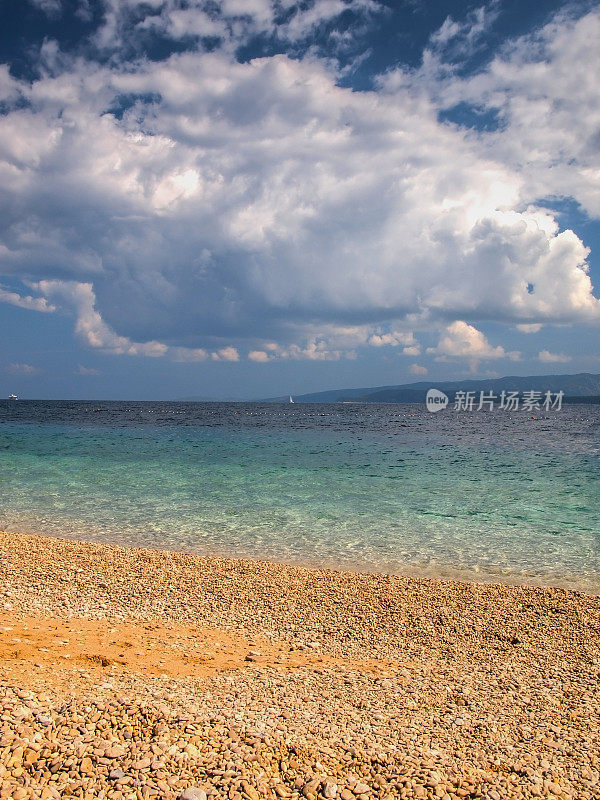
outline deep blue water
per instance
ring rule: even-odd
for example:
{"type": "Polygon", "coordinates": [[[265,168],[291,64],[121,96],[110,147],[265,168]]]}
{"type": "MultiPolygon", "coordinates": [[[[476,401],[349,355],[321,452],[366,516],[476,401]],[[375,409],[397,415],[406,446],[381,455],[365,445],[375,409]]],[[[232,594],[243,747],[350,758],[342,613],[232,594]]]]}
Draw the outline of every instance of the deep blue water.
{"type": "Polygon", "coordinates": [[[524,412],[428,412],[421,406],[348,404],[287,405],[226,403],[42,402],[0,400],[0,529],[30,531],[100,541],[354,569],[563,585],[600,592],[600,406],[567,406],[534,419],[524,412]]]}

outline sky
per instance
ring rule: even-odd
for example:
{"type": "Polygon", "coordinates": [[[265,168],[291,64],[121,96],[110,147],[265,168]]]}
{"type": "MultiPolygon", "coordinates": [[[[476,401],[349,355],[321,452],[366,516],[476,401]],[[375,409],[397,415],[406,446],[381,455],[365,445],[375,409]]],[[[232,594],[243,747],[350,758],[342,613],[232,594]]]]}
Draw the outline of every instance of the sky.
{"type": "Polygon", "coordinates": [[[600,4],[591,2],[379,0],[0,0],[0,397],[120,399],[254,398],[339,388],[512,375],[600,372],[600,4]]]}

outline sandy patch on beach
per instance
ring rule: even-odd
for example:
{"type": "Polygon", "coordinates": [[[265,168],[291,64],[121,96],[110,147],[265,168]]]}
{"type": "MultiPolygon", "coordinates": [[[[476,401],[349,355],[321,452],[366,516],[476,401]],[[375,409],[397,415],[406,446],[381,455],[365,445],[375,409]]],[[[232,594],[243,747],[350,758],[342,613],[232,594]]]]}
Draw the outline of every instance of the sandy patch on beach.
{"type": "Polygon", "coordinates": [[[156,676],[162,678],[207,678],[221,673],[244,669],[250,666],[277,667],[283,670],[340,665],[367,673],[395,672],[397,664],[375,659],[343,659],[318,655],[308,646],[309,653],[291,650],[287,643],[274,644],[263,637],[245,637],[207,626],[162,625],[148,622],[128,623],[72,617],[67,620],[46,615],[16,617],[5,609],[0,614],[0,679],[10,680],[28,686],[50,682],[54,688],[72,689],[74,682],[84,677],[98,682],[117,675],[156,676]]]}

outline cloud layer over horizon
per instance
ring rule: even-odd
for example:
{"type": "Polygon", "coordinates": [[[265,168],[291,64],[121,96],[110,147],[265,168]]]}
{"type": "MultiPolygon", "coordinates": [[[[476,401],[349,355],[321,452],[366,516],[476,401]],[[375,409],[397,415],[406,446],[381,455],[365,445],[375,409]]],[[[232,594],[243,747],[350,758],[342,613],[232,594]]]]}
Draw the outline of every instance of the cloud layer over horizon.
{"type": "MultiPolygon", "coordinates": [[[[79,51],[63,52],[51,38],[42,45],[33,79],[16,78],[7,65],[0,66],[0,301],[35,311],[73,315],[75,334],[88,346],[108,353],[162,357],[180,361],[355,358],[360,349],[392,347],[414,359],[422,353],[472,362],[519,358],[518,352],[486,339],[478,326],[490,322],[507,326],[598,325],[600,304],[589,274],[589,247],[576,230],[563,229],[556,204],[572,202],[591,220],[600,220],[600,9],[565,8],[537,30],[510,40],[486,63],[467,73],[463,68],[498,13],[497,2],[460,22],[449,19],[430,39],[419,68],[399,64],[374,78],[372,88],[358,90],[345,83],[350,69],[360,62],[363,31],[388,12],[374,0],[317,0],[306,5],[260,0],[179,3],[174,0],[104,0],[102,21],[79,51]],[[142,54],[151,36],[186,45],[153,60],[142,54]],[[241,53],[263,36],[283,51],[249,57],[241,53]],[[433,332],[439,343],[424,350],[419,332],[433,332]]],[[[60,1],[35,0],[49,17],[61,15],[60,1]]],[[[570,356],[543,349],[541,362],[565,362],[570,356]]],[[[81,1],[81,18],[93,10],[81,1]]]]}

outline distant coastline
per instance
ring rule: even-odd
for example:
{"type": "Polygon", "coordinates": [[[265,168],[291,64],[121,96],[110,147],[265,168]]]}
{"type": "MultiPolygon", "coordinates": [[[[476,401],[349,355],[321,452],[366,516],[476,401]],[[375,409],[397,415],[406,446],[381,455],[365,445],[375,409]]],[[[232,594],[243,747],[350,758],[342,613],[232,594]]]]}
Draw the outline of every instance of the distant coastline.
{"type": "MultiPolygon", "coordinates": [[[[600,374],[586,373],[577,374],[530,376],[507,376],[498,378],[437,381],[433,379],[406,384],[356,388],[336,389],[294,395],[294,402],[299,403],[332,402],[399,403],[423,403],[428,390],[433,387],[442,390],[453,400],[456,391],[512,392],[517,391],[564,392],[563,402],[579,402],[600,403],[600,374]]],[[[263,402],[287,402],[287,396],[265,398],[263,402]]]]}
{"type": "MultiPolygon", "coordinates": [[[[563,392],[563,403],[600,403],[600,374],[589,373],[575,374],[515,376],[483,379],[430,380],[404,384],[348,388],[337,388],[314,392],[292,392],[294,404],[351,402],[360,403],[424,403],[427,391],[433,387],[445,392],[452,401],[457,391],[513,392],[538,391],[563,392]]],[[[289,403],[290,392],[281,395],[268,397],[220,397],[202,395],[171,398],[147,398],[137,399],[129,397],[97,397],[59,398],[25,397],[19,393],[19,403],[26,401],[107,402],[242,403],[289,403]]],[[[10,398],[6,395],[0,403],[8,403],[10,398]]]]}

